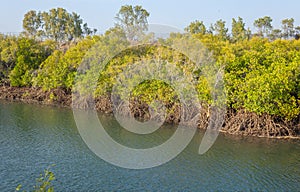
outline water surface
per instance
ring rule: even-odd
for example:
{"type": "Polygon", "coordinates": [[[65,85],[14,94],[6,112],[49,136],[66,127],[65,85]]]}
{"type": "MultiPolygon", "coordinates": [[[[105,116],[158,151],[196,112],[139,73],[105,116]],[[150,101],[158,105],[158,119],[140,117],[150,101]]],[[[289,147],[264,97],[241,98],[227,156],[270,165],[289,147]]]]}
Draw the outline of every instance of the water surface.
{"type": "MultiPolygon", "coordinates": [[[[245,138],[220,134],[214,146],[204,155],[197,154],[200,143],[204,132],[198,131],[189,146],[177,157],[171,161],[159,167],[143,170],[132,170],[116,167],[102,160],[92,153],[82,140],[77,130],[73,117],[72,111],[68,109],[45,106],[0,102],[0,191],[13,191],[18,184],[22,184],[26,190],[31,190],[35,180],[43,170],[52,164],[57,164],[52,169],[56,177],[54,184],[56,191],[300,191],[300,140],[278,140],[249,137],[245,138]]],[[[134,135],[119,127],[111,116],[99,115],[101,121],[105,126],[111,136],[118,142],[132,147],[141,148],[152,147],[158,145],[169,138],[173,134],[175,127],[167,126],[154,133],[143,137],[134,135]]]]}

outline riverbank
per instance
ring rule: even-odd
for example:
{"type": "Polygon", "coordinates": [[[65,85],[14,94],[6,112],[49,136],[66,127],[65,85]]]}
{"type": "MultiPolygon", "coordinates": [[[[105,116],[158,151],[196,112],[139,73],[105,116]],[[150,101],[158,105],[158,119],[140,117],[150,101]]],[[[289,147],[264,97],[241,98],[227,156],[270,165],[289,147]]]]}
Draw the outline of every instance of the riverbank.
{"type": "MultiPolygon", "coordinates": [[[[242,109],[238,111],[228,108],[224,124],[221,131],[230,134],[235,135],[252,136],[283,139],[300,139],[300,117],[297,118],[290,121],[286,121],[277,117],[266,114],[262,115],[258,115],[254,113],[248,112],[242,109]]],[[[25,103],[30,103],[66,107],[71,107],[72,103],[72,98],[71,93],[60,89],[54,89],[50,91],[45,91],[40,88],[29,87],[13,87],[5,85],[0,85],[0,100],[17,101],[25,103]]],[[[145,119],[149,118],[148,105],[139,101],[133,101],[130,108],[135,117],[145,119]]],[[[95,99],[96,110],[105,113],[113,113],[112,105],[109,97],[100,97],[95,99]]],[[[209,121],[209,109],[201,108],[201,117],[198,122],[198,127],[204,130],[207,126],[209,121]]],[[[173,112],[167,115],[165,122],[171,124],[177,124],[180,119],[180,110],[178,106],[173,112]]]]}

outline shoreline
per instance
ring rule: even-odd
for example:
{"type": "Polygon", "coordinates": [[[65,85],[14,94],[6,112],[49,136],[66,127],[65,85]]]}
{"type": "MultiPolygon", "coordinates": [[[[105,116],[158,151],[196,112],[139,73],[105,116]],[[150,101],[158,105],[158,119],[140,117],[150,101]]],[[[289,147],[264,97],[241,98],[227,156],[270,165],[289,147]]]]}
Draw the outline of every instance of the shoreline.
{"type": "MultiPolygon", "coordinates": [[[[237,111],[229,109],[227,112],[223,126],[220,132],[232,135],[236,135],[275,139],[300,139],[300,117],[289,122],[282,121],[269,115],[262,115],[260,116],[256,114],[242,110],[237,111]]],[[[54,89],[50,91],[45,91],[40,88],[30,87],[13,87],[5,85],[0,85],[0,99],[13,102],[19,102],[31,104],[37,104],[62,107],[71,108],[72,102],[72,94],[60,89],[54,89]]],[[[104,96],[95,99],[96,110],[99,112],[110,114],[112,113],[112,105],[109,98],[104,96]]],[[[149,115],[147,112],[148,106],[143,103],[136,101],[135,100],[131,106],[132,112],[136,118],[147,119],[149,115]]],[[[209,121],[209,117],[207,114],[207,109],[203,109],[198,123],[198,128],[203,129],[207,127],[209,121]]],[[[176,109],[173,114],[168,114],[165,123],[170,124],[178,124],[180,117],[180,112],[176,109]]]]}

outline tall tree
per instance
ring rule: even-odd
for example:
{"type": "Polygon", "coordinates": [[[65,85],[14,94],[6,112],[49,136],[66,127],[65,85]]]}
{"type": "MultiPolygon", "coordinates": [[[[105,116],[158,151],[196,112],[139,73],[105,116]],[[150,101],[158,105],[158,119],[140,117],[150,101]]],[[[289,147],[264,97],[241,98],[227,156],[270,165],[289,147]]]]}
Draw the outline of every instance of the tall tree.
{"type": "Polygon", "coordinates": [[[150,13],[146,10],[141,7],[143,6],[139,6],[125,5],[126,6],[122,6],[116,16],[116,18],[117,22],[115,23],[116,27],[118,27],[122,29],[126,34],[127,39],[131,41],[133,41],[139,38],[144,32],[144,31],[148,30],[148,20],[147,20],[150,15],[150,13]]]}
{"type": "Polygon", "coordinates": [[[295,32],[296,34],[300,34],[300,26],[296,26],[298,27],[295,27],[295,32]]]}
{"type": "Polygon", "coordinates": [[[77,13],[68,13],[65,9],[61,8],[54,8],[47,12],[42,12],[30,11],[25,14],[23,21],[23,27],[25,34],[34,37],[38,37],[43,38],[52,39],[58,42],[68,41],[75,38],[79,38],[85,35],[89,35],[97,31],[88,28],[86,23],[83,24],[83,21],[77,13]]]}
{"type": "Polygon", "coordinates": [[[276,29],[272,30],[272,31],[269,36],[270,40],[272,40],[281,39],[282,37],[282,33],[280,29],[276,29]]]}
{"type": "Polygon", "coordinates": [[[282,20],[282,34],[283,38],[287,39],[292,38],[293,38],[295,34],[294,25],[294,19],[292,18],[288,19],[286,19],[282,20]]]}
{"type": "Polygon", "coordinates": [[[247,38],[247,31],[245,27],[245,23],[244,23],[242,18],[240,17],[238,17],[238,20],[237,20],[233,18],[232,21],[232,40],[235,42],[243,40],[247,38]]]}
{"type": "Polygon", "coordinates": [[[216,36],[223,40],[229,39],[228,38],[228,28],[226,28],[226,22],[221,19],[219,20],[212,26],[211,25],[211,29],[215,34],[216,36]]]}
{"type": "Polygon", "coordinates": [[[298,27],[295,27],[295,39],[298,40],[300,39],[300,26],[296,26],[298,27]]]}
{"type": "Polygon", "coordinates": [[[205,26],[203,22],[204,21],[199,21],[197,20],[192,22],[185,28],[186,33],[187,32],[193,34],[205,34],[207,31],[205,26]]]}
{"type": "Polygon", "coordinates": [[[254,21],[254,25],[258,30],[258,35],[262,37],[268,37],[268,36],[272,30],[273,28],[272,23],[271,25],[272,21],[272,18],[268,16],[264,16],[266,17],[260,18],[254,21]]]}
{"type": "Polygon", "coordinates": [[[37,11],[32,10],[28,12],[24,15],[23,24],[23,28],[25,32],[25,34],[34,37],[43,35],[42,34],[42,24],[41,17],[40,13],[35,12],[37,11]]]}
{"type": "Polygon", "coordinates": [[[246,31],[246,36],[249,41],[252,36],[252,32],[250,28],[248,27],[246,31]]]}

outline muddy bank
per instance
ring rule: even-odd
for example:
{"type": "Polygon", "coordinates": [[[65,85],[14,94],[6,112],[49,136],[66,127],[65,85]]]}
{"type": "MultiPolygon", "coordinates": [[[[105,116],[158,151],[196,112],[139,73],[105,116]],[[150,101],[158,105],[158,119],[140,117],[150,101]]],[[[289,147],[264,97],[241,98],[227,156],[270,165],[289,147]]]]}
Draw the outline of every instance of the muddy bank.
{"type": "Polygon", "coordinates": [[[71,94],[70,94],[65,91],[60,89],[56,89],[49,91],[45,91],[40,88],[14,87],[13,87],[1,85],[0,88],[0,99],[10,101],[18,101],[26,103],[43,104],[50,105],[67,107],[71,106],[71,94]]]}
{"type": "MultiPolygon", "coordinates": [[[[265,114],[266,115],[260,115],[242,110],[237,111],[229,109],[226,114],[225,121],[221,131],[225,133],[236,135],[253,136],[273,138],[296,138],[300,139],[300,117],[297,118],[290,121],[286,121],[280,118],[265,114]]],[[[23,87],[21,88],[2,85],[0,87],[0,99],[10,101],[18,101],[26,103],[34,103],[65,107],[71,107],[72,103],[72,97],[70,92],[60,89],[56,89],[49,91],[45,91],[40,88],[29,88],[23,87]]],[[[130,104],[131,113],[137,118],[146,120],[150,117],[148,105],[137,100],[133,100],[130,104]]],[[[95,104],[97,111],[107,113],[112,113],[113,110],[111,102],[109,97],[100,97],[95,99],[95,104]]],[[[180,122],[180,107],[172,104],[166,107],[172,108],[172,112],[168,114],[165,121],[166,123],[177,124],[180,122]]],[[[208,126],[209,120],[209,109],[203,107],[201,110],[201,115],[197,122],[199,128],[204,129],[208,126]]]]}

